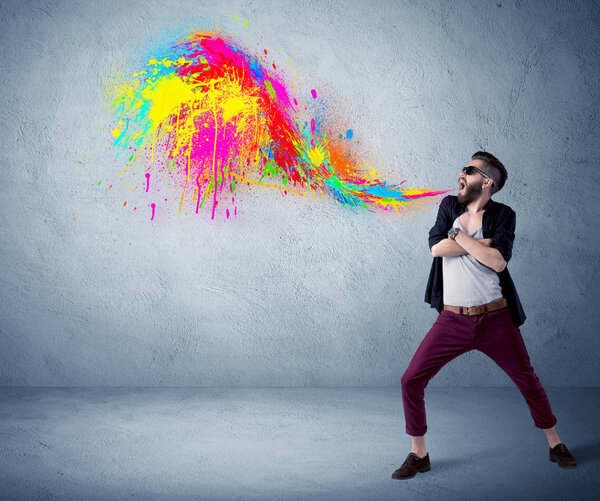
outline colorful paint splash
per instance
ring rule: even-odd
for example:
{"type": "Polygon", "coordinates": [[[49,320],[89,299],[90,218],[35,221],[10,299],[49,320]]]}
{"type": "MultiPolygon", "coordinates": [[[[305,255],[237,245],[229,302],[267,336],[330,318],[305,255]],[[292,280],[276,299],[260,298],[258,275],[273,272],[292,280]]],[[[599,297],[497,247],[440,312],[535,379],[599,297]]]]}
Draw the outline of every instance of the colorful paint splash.
{"type": "MultiPolygon", "coordinates": [[[[170,200],[177,206],[177,212],[202,209],[207,204],[212,218],[220,211],[226,218],[237,214],[236,191],[241,186],[261,186],[299,194],[324,192],[346,206],[399,210],[412,206],[414,201],[433,197],[448,192],[423,189],[410,189],[388,184],[362,159],[351,128],[340,129],[341,120],[332,120],[325,101],[319,99],[317,89],[303,92],[290,86],[278,72],[276,63],[270,61],[267,50],[254,56],[225,36],[216,32],[197,32],[180,41],[167,52],[150,59],[145,67],[112,89],[111,108],[116,116],[112,130],[113,142],[120,155],[130,155],[119,174],[137,175],[146,193],[161,186],[171,190],[170,200]],[[140,166],[145,172],[145,180],[141,180],[140,166]]],[[[160,208],[152,203],[152,219],[160,208]]]]}

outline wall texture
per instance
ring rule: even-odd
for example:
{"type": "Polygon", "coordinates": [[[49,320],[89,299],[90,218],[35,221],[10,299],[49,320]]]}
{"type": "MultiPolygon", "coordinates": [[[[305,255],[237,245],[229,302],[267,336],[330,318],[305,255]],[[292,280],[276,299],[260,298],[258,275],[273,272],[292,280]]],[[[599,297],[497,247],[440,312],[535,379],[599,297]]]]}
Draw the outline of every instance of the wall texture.
{"type": "MultiPolygon", "coordinates": [[[[236,386],[341,385],[398,385],[412,354],[437,316],[422,300],[431,260],[426,235],[435,218],[436,204],[404,215],[351,212],[330,201],[252,192],[241,201],[242,214],[226,223],[198,215],[150,221],[124,210],[105,187],[118,172],[110,142],[110,116],[103,96],[110,73],[161,40],[175,39],[188,30],[218,26],[249,46],[259,45],[291,61],[293,70],[311,87],[332,86],[356,119],[354,134],[383,167],[415,187],[455,188],[459,169],[478,148],[495,153],[510,170],[507,185],[497,198],[517,211],[517,238],[509,266],[529,318],[521,329],[535,370],[545,385],[600,385],[600,339],[593,317],[600,308],[596,288],[600,282],[597,223],[600,176],[598,164],[600,12],[596,2],[527,2],[496,0],[492,2],[203,2],[182,0],[175,2],[3,2],[0,6],[0,65],[3,69],[0,94],[0,385],[228,385],[236,386]]],[[[431,385],[510,385],[508,377],[480,353],[472,352],[452,362],[432,381],[431,385]]]]}

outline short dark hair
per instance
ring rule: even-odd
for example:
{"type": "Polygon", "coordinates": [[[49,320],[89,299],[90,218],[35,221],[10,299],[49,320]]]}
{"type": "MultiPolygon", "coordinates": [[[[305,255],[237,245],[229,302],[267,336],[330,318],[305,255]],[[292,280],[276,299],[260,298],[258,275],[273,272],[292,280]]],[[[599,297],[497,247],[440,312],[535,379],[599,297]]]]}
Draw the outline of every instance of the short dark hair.
{"type": "Polygon", "coordinates": [[[494,181],[494,189],[493,194],[501,190],[505,183],[507,178],[507,173],[506,169],[499,159],[490,153],[483,151],[478,151],[472,155],[472,160],[478,159],[483,161],[491,167],[493,171],[490,174],[494,181]]]}

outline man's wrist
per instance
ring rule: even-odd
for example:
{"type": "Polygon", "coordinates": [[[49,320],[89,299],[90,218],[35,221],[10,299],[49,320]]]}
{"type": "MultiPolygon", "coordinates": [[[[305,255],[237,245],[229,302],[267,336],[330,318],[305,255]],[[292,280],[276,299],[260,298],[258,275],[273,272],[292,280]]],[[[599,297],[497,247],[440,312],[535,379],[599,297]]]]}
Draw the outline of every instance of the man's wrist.
{"type": "Polygon", "coordinates": [[[464,238],[468,237],[468,235],[460,230],[459,229],[454,239],[456,243],[457,242],[460,246],[460,242],[464,242],[464,238]]]}

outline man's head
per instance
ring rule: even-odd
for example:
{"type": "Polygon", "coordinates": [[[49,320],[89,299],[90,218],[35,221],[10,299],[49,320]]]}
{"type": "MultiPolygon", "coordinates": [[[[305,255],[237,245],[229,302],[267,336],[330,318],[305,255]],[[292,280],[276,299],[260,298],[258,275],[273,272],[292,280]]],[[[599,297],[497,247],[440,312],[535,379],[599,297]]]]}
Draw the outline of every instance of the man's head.
{"type": "Polygon", "coordinates": [[[480,151],[473,154],[471,162],[462,171],[459,180],[459,187],[458,201],[463,205],[467,205],[476,200],[482,195],[488,198],[501,189],[504,185],[507,178],[507,173],[503,164],[494,156],[486,152],[480,151]]]}

